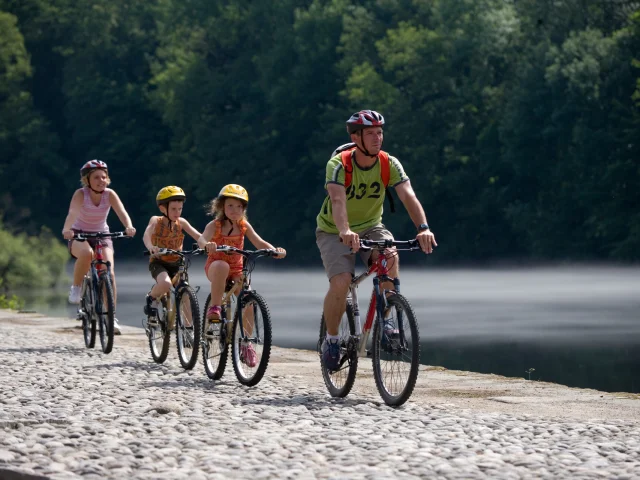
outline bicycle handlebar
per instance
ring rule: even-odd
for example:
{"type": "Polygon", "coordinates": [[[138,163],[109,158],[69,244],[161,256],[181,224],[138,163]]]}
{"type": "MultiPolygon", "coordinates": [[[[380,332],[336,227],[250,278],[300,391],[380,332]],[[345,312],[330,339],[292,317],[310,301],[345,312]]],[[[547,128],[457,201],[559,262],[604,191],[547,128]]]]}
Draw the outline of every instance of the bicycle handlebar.
{"type": "MultiPolygon", "coordinates": [[[[157,253],[153,255],[162,256],[163,255],[174,254],[182,256],[189,255],[189,254],[196,255],[202,254],[206,253],[204,249],[198,248],[191,250],[186,250],[180,251],[172,249],[166,248],[161,248],[157,253]]],[[[152,255],[149,250],[142,251],[145,256],[152,255]]]]}
{"type": "Polygon", "coordinates": [[[85,241],[91,238],[131,238],[123,231],[118,232],[106,232],[84,233],[75,233],[72,239],[79,241],[85,241]]]}
{"type": "Polygon", "coordinates": [[[376,240],[360,239],[360,248],[363,250],[382,250],[393,247],[401,251],[410,251],[421,250],[419,243],[416,239],[405,241],[399,241],[387,239],[388,240],[376,240]]]}
{"type": "Polygon", "coordinates": [[[246,257],[276,256],[281,253],[274,249],[261,249],[252,251],[248,250],[243,250],[232,246],[222,245],[218,245],[216,249],[217,252],[237,253],[246,257]]]}

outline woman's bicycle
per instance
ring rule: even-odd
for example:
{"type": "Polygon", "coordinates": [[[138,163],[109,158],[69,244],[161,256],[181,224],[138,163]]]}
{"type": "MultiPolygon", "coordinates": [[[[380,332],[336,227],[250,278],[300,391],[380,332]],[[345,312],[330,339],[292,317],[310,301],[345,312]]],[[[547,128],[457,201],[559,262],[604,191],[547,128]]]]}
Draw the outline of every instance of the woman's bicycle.
{"type": "MultiPolygon", "coordinates": [[[[148,337],[150,350],[153,360],[157,363],[162,363],[166,360],[169,348],[171,332],[175,327],[178,356],[181,366],[188,371],[193,368],[197,361],[201,332],[199,305],[195,290],[189,284],[188,270],[190,263],[189,255],[197,255],[205,252],[201,249],[196,249],[189,251],[180,251],[164,248],[159,250],[158,255],[172,254],[180,256],[178,271],[172,279],[173,290],[159,298],[159,308],[153,310],[143,321],[143,326],[148,337]]],[[[150,251],[145,251],[144,255],[150,255],[150,251]]]]}
{"type": "Polygon", "coordinates": [[[206,317],[211,295],[207,297],[204,309],[203,321],[202,346],[205,371],[209,378],[216,380],[222,377],[227,363],[228,349],[230,344],[234,370],[237,378],[243,385],[254,386],[262,379],[268,365],[272,339],[272,330],[269,309],[263,297],[251,288],[251,274],[254,269],[257,258],[265,256],[277,256],[278,252],[273,249],[263,249],[254,251],[242,250],[231,246],[219,245],[216,250],[231,253],[237,253],[245,257],[241,279],[236,282],[228,282],[223,296],[220,321],[209,321],[206,317]],[[236,307],[232,322],[232,304],[235,300],[236,307]]]}
{"type": "MultiPolygon", "coordinates": [[[[84,340],[87,348],[94,348],[96,335],[96,323],[99,332],[102,351],[107,354],[112,351],[114,339],[114,327],[115,305],[111,273],[111,262],[104,260],[101,242],[97,242],[89,271],[83,279],[80,304],[77,315],[82,322],[84,340]]],[[[88,239],[119,238],[128,237],[124,232],[99,232],[95,233],[77,233],[73,236],[73,240],[80,241],[87,241],[88,239]]]]}
{"type": "MultiPolygon", "coordinates": [[[[354,384],[359,357],[372,357],[373,373],[378,391],[387,405],[396,406],[404,404],[411,395],[417,380],[420,357],[420,343],[418,327],[415,315],[409,301],[400,294],[400,279],[388,277],[390,262],[394,261],[399,251],[419,251],[420,247],[417,240],[403,241],[384,240],[380,241],[366,240],[360,239],[361,250],[373,250],[379,252],[377,257],[366,271],[354,277],[350,285],[345,312],[340,320],[339,331],[340,362],[337,370],[330,371],[321,363],[323,379],[332,397],[345,397],[351,390],[354,384]],[[364,326],[361,323],[357,292],[357,285],[374,273],[372,292],[364,326]],[[393,282],[393,289],[387,290],[382,288],[382,282],[393,282]],[[373,337],[369,339],[373,327],[373,337]]],[[[318,349],[319,354],[327,332],[323,313],[321,321],[318,349]]]]}

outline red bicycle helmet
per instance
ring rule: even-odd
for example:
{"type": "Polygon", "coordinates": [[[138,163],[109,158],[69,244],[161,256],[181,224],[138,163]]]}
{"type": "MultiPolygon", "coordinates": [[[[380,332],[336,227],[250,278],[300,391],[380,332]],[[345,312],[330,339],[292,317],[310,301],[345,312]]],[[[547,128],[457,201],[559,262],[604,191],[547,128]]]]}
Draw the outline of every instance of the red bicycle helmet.
{"type": "Polygon", "coordinates": [[[99,169],[108,170],[107,164],[100,160],[95,159],[89,161],[84,164],[80,170],[81,177],[87,175],[94,170],[99,169]]]}
{"type": "Polygon", "coordinates": [[[371,110],[362,110],[352,115],[346,122],[348,133],[351,134],[355,133],[368,127],[384,126],[385,122],[384,117],[378,112],[371,110]]]}

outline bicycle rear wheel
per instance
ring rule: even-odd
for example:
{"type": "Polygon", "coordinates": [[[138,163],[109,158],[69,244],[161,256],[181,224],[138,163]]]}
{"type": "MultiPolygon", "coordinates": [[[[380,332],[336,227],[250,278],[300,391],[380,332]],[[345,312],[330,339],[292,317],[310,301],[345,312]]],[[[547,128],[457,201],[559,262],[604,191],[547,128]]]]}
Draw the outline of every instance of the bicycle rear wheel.
{"type": "Polygon", "coordinates": [[[374,323],[373,338],[373,353],[372,358],[375,383],[381,396],[387,405],[394,406],[399,406],[405,403],[413,392],[417,379],[420,360],[420,344],[419,333],[416,318],[411,306],[406,298],[397,293],[391,295],[387,298],[388,306],[388,312],[382,323],[378,317],[374,323]]]}
{"type": "Polygon", "coordinates": [[[93,299],[93,288],[88,277],[84,277],[82,289],[84,293],[81,300],[79,315],[81,315],[84,341],[87,348],[94,348],[96,337],[96,323],[95,318],[93,315],[94,304],[93,299]]]}
{"type": "Polygon", "coordinates": [[[113,291],[110,274],[107,272],[102,274],[99,281],[98,298],[96,302],[96,311],[98,319],[100,340],[103,353],[109,354],[112,351],[114,338],[114,317],[115,311],[113,291]]]}
{"type": "MultiPolygon", "coordinates": [[[[206,315],[210,302],[211,294],[207,298],[203,311],[201,340],[203,360],[205,372],[209,378],[216,380],[220,379],[224,373],[226,366],[228,355],[228,348],[226,328],[223,322],[211,322],[207,320],[206,315]]],[[[225,304],[222,307],[222,319],[225,319],[227,314],[225,304]]]]}
{"type": "Polygon", "coordinates": [[[194,291],[190,286],[185,286],[178,291],[176,295],[176,303],[175,308],[177,309],[176,322],[176,339],[179,361],[184,369],[189,370],[193,368],[197,361],[201,333],[200,316],[198,300],[194,291]]]}
{"type": "Polygon", "coordinates": [[[148,316],[145,330],[148,337],[151,356],[156,363],[161,364],[165,361],[168,355],[170,340],[170,336],[171,332],[168,327],[167,295],[163,295],[161,298],[157,316],[148,316]]]}
{"type": "Polygon", "coordinates": [[[251,291],[244,298],[244,307],[242,311],[242,322],[240,322],[240,308],[236,309],[233,327],[232,358],[235,374],[240,383],[247,386],[255,386],[263,377],[269,362],[272,339],[272,329],[269,309],[263,297],[255,292],[251,291]]]}
{"type": "Polygon", "coordinates": [[[324,314],[322,315],[320,329],[320,335],[317,347],[320,358],[321,370],[323,378],[328,390],[332,397],[344,397],[349,394],[354,384],[355,380],[358,362],[358,346],[355,336],[355,321],[353,315],[353,310],[351,302],[347,301],[346,309],[340,321],[339,328],[339,342],[341,359],[340,364],[340,368],[336,371],[330,371],[324,366],[321,356],[321,348],[327,333],[324,314]]]}

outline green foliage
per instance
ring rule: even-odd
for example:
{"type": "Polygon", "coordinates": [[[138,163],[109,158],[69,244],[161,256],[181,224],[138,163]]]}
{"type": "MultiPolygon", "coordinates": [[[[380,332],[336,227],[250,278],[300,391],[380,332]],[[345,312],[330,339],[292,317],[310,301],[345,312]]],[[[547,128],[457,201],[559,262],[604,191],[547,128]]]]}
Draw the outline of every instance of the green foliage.
{"type": "Polygon", "coordinates": [[[28,236],[23,233],[15,235],[0,225],[0,271],[0,291],[5,292],[14,291],[21,288],[49,288],[55,286],[64,274],[64,268],[68,258],[68,253],[66,247],[53,237],[48,229],[43,228],[38,236],[28,236]]]}
{"type": "MultiPolygon", "coordinates": [[[[200,231],[208,220],[202,207],[227,183],[242,183],[250,192],[249,218],[262,237],[289,250],[289,263],[320,265],[314,239],[315,217],[324,197],[323,176],[328,154],[347,139],[343,123],[355,109],[378,108],[387,118],[385,149],[401,160],[441,242],[433,261],[471,261],[512,258],[640,260],[640,149],[640,13],[636,2],[585,0],[435,0],[428,2],[409,0],[276,0],[269,2],[190,0],[0,0],[0,212],[6,224],[34,233],[41,224],[59,231],[78,180],[78,167],[91,157],[107,161],[114,186],[140,232],[156,209],[153,197],[163,185],[178,184],[188,192],[184,215],[200,231]]],[[[399,238],[414,234],[414,227],[400,206],[399,213],[384,220],[399,238]]],[[[119,242],[118,253],[139,254],[139,242],[119,242]]]]}

